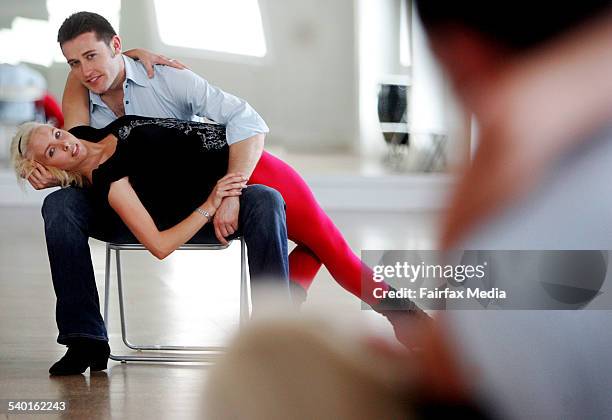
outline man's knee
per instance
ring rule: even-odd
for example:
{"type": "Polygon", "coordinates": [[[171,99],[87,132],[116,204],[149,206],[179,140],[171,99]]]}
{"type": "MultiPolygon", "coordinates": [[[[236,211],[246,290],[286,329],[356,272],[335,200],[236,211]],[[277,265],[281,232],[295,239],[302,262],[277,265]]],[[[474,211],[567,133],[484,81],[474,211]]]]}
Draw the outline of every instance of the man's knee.
{"type": "Polygon", "coordinates": [[[285,203],[281,194],[276,190],[270,187],[263,185],[255,184],[257,185],[250,185],[245,191],[247,194],[246,198],[252,201],[258,205],[263,207],[284,209],[285,203]]]}
{"type": "Polygon", "coordinates": [[[77,188],[63,188],[48,195],[44,200],[41,211],[47,229],[56,224],[55,222],[66,223],[75,223],[81,221],[89,212],[89,204],[85,192],[77,188]]]}
{"type": "Polygon", "coordinates": [[[280,214],[284,215],[285,209],[285,203],[281,194],[274,189],[264,185],[255,184],[257,185],[250,185],[243,193],[243,204],[247,207],[249,212],[254,213],[252,216],[263,217],[275,217],[280,214]]]}

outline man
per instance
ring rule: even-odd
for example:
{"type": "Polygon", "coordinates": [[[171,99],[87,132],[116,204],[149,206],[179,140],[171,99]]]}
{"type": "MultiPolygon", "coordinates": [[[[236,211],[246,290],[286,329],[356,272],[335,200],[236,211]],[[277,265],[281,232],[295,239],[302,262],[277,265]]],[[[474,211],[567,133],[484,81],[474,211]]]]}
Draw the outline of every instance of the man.
{"type": "MultiPolygon", "coordinates": [[[[243,100],[224,92],[190,71],[161,66],[155,67],[155,77],[148,80],[145,68],[139,63],[121,54],[121,40],[106,19],[94,13],[80,12],[68,17],[59,29],[58,40],[71,70],[71,77],[79,81],[89,92],[89,111],[85,108],[80,111],[78,105],[66,109],[66,128],[89,123],[96,128],[103,127],[118,117],[127,114],[185,119],[192,119],[194,115],[208,118],[226,126],[230,155],[228,171],[250,176],[263,150],[264,136],[268,129],[261,117],[243,100]]],[[[105,241],[137,242],[116,215],[104,213],[92,206],[87,189],[67,188],[51,193],[44,202],[42,211],[45,224],[45,232],[55,292],[57,297],[56,318],[59,330],[58,343],[68,345],[67,354],[49,370],[52,375],[80,374],[89,367],[93,370],[105,369],[109,351],[107,334],[99,309],[99,302],[88,243],[89,236],[105,241]]],[[[213,228],[208,225],[194,237],[191,241],[227,243],[227,239],[240,235],[244,237],[247,245],[254,304],[256,308],[259,297],[259,287],[271,283],[289,299],[287,248],[287,238],[283,200],[279,193],[265,186],[254,185],[245,190],[240,198],[226,198],[215,215],[213,228]]],[[[50,182],[42,165],[30,182],[36,187],[49,186],[50,182]]],[[[64,102],[79,103],[79,98],[68,98],[64,102]]]]}
{"type": "MultiPolygon", "coordinates": [[[[612,191],[609,181],[609,169],[612,164],[612,140],[610,102],[612,98],[610,46],[612,11],[608,0],[588,0],[547,7],[524,1],[508,4],[505,10],[499,4],[455,3],[433,0],[419,0],[417,4],[433,50],[445,69],[466,109],[473,113],[480,126],[479,146],[471,166],[461,175],[443,227],[442,240],[443,245],[468,249],[535,250],[612,250],[612,191]]],[[[609,418],[612,408],[608,390],[612,385],[611,335],[600,333],[607,330],[612,319],[610,312],[587,307],[578,311],[456,311],[446,317],[453,332],[454,352],[461,354],[480,376],[473,384],[473,392],[502,418],[609,418]],[[581,393],[591,389],[587,398],[581,393]]],[[[541,276],[530,285],[531,296],[546,292],[541,276]]],[[[580,268],[585,291],[591,281],[586,266],[580,268]]],[[[607,297],[605,292],[594,299],[600,302],[607,297]]],[[[522,278],[516,278],[518,284],[525,284],[522,278]]]]}
{"type": "MultiPolygon", "coordinates": [[[[476,157],[461,177],[443,227],[442,246],[472,249],[583,249],[612,250],[612,198],[609,175],[612,164],[612,86],[610,82],[612,15],[608,1],[586,0],[542,10],[533,2],[449,2],[442,0],[417,0],[417,5],[432,47],[467,112],[474,114],[481,132],[476,157]]],[[[322,375],[311,368],[297,377],[292,364],[312,366],[325,362],[338,390],[360,379],[367,391],[347,397],[340,392],[329,391],[314,405],[295,406],[299,413],[291,418],[326,418],[325,403],[340,398],[354,412],[362,412],[379,401],[390,401],[374,418],[397,418],[394,408],[407,401],[404,412],[426,418],[483,418],[483,413],[465,413],[465,402],[474,397],[496,418],[610,418],[612,407],[609,391],[612,387],[612,337],[609,333],[610,311],[456,311],[446,316],[445,334],[435,328],[420,332],[423,352],[403,355],[405,371],[398,373],[413,384],[401,386],[398,378],[385,379],[389,391],[381,396],[374,393],[384,387],[362,373],[362,366],[374,365],[379,378],[391,368],[402,370],[399,354],[385,347],[366,363],[361,361],[345,384],[342,379],[350,362],[338,340],[329,345],[306,335],[301,359],[287,361],[285,375],[279,374],[279,364],[264,372],[263,356],[276,359],[270,344],[278,335],[290,342],[304,335],[305,328],[273,328],[243,336],[210,376],[209,400],[214,404],[213,413],[227,416],[248,407],[249,418],[279,418],[285,407],[264,404],[282,391],[284,401],[308,401],[319,389],[322,375]],[[241,399],[238,386],[254,389],[252,382],[244,384],[245,371],[257,368],[258,378],[273,377],[275,381],[241,399]]],[[[534,290],[543,287],[534,281],[534,290]]],[[[356,418],[339,415],[332,418],[356,418]]]]}

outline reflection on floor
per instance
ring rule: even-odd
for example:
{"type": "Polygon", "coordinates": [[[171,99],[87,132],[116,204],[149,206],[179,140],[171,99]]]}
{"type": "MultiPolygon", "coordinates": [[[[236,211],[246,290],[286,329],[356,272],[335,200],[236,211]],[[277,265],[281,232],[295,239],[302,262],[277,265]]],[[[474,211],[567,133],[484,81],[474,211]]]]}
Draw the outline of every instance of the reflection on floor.
{"type": "MultiPolygon", "coordinates": [[[[6,415],[7,400],[38,400],[51,399],[69,401],[70,407],[64,418],[189,418],[197,411],[206,370],[203,366],[131,363],[126,365],[113,362],[107,372],[64,378],[49,378],[47,371],[50,365],[64,354],[65,348],[55,343],[54,299],[39,208],[0,208],[0,344],[0,403],[0,418],[6,415]]],[[[144,253],[132,252],[123,256],[129,334],[133,341],[146,343],[156,341],[172,344],[220,345],[235,331],[238,312],[238,276],[239,246],[235,243],[231,250],[210,252],[186,251],[161,262],[144,253]],[[206,272],[206,278],[197,277],[206,272]]],[[[436,217],[430,213],[355,213],[343,212],[330,214],[357,253],[361,249],[426,249],[432,247],[433,227],[436,217]]],[[[317,276],[303,311],[314,311],[323,307],[346,312],[360,312],[360,302],[334,283],[327,270],[322,269],[317,276]]],[[[90,241],[100,296],[103,297],[104,246],[102,242],[90,241]]],[[[116,300],[111,303],[111,346],[116,353],[121,350],[116,300]]],[[[376,328],[390,335],[391,330],[382,317],[369,311],[365,317],[376,328]]]]}

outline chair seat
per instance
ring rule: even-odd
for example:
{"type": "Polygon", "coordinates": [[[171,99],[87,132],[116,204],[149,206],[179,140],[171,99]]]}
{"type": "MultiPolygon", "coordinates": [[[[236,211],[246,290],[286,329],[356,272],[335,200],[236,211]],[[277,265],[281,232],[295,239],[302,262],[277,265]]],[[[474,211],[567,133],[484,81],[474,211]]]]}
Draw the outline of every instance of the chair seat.
{"type": "MultiPolygon", "coordinates": [[[[227,245],[225,245],[218,243],[187,243],[180,246],[177,250],[222,250],[227,248],[231,245],[232,241],[230,240],[227,245]]],[[[110,249],[115,250],[146,250],[147,248],[143,245],[139,243],[124,243],[108,242],[107,245],[110,249]]]]}

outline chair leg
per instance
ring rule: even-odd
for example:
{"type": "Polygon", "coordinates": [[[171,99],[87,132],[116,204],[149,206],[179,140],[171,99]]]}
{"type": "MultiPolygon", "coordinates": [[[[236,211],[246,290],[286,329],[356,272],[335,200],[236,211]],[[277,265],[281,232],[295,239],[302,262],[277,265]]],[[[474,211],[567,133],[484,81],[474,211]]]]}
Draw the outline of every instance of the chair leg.
{"type": "Polygon", "coordinates": [[[111,252],[108,242],[106,245],[106,252],[105,275],[105,285],[104,306],[103,319],[108,335],[108,326],[109,318],[108,320],[109,303],[110,281],[110,276],[111,252]]]}
{"type": "Polygon", "coordinates": [[[242,328],[246,322],[249,318],[249,304],[248,289],[247,280],[246,247],[244,239],[240,237],[241,251],[241,264],[240,297],[240,317],[239,324],[242,328]]]}
{"type": "Polygon", "coordinates": [[[124,306],[124,300],[122,280],[122,274],[120,254],[120,250],[116,248],[115,253],[116,259],[117,281],[118,294],[120,314],[121,330],[122,335],[122,339],[125,345],[130,348],[136,350],[141,350],[130,343],[127,338],[126,320],[124,306]]]}
{"type": "MultiPolygon", "coordinates": [[[[107,242],[106,247],[106,252],[105,275],[105,286],[104,309],[104,316],[103,318],[109,340],[110,342],[109,315],[110,293],[110,283],[111,261],[111,249],[109,244],[107,242]]],[[[109,359],[126,363],[126,356],[115,355],[111,352],[109,355],[109,359]]]]}

